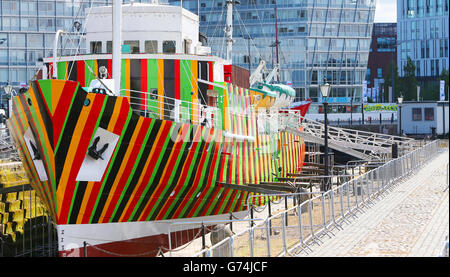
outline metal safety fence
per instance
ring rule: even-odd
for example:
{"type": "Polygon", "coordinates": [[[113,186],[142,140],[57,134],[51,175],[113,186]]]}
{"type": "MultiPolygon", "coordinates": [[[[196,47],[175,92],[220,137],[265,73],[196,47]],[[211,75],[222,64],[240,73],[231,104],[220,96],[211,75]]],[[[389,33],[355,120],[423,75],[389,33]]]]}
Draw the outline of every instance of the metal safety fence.
{"type": "Polygon", "coordinates": [[[274,215],[272,215],[249,228],[233,235],[208,248],[196,253],[194,257],[258,257],[295,256],[302,251],[308,252],[312,251],[309,246],[313,243],[319,243],[323,236],[332,236],[335,229],[342,229],[341,224],[357,214],[362,209],[370,206],[374,200],[387,191],[397,182],[411,174],[437,154],[440,147],[440,140],[435,140],[399,158],[389,161],[383,165],[362,174],[357,177],[327,191],[294,193],[284,196],[299,199],[306,194],[310,197],[299,204],[274,215]]]}

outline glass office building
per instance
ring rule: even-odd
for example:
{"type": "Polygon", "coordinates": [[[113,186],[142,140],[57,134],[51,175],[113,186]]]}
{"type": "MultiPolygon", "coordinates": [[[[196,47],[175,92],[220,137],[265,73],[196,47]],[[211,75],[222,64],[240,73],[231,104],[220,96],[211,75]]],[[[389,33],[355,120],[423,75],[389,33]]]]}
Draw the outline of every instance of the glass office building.
{"type": "MultiPolygon", "coordinates": [[[[310,99],[321,102],[318,86],[325,76],[332,87],[330,102],[340,102],[361,101],[362,82],[365,78],[375,9],[375,0],[241,0],[234,10],[234,28],[233,63],[252,70],[258,66],[260,59],[265,59],[269,71],[276,62],[275,7],[278,25],[279,49],[279,60],[281,67],[281,82],[291,84],[297,90],[297,100],[310,99]]],[[[38,0],[0,0],[0,91],[2,86],[9,84],[17,87],[28,82],[34,75],[39,65],[39,59],[45,56],[51,56],[55,31],[59,29],[75,33],[74,22],[82,23],[79,32],[83,32],[84,11],[87,7],[111,4],[111,0],[56,0],[50,1],[38,0]]],[[[226,50],[224,33],[226,14],[226,0],[182,0],[184,7],[199,15],[200,23],[200,31],[207,35],[213,54],[225,57],[226,50]]],[[[86,52],[84,42],[74,35],[64,35],[59,44],[64,48],[62,54],[72,54],[86,52]]],[[[181,0],[160,0],[161,3],[167,2],[173,5],[181,5],[181,0]]],[[[152,2],[152,0],[136,0],[133,2],[152,2]]]]}
{"type": "MultiPolygon", "coordinates": [[[[59,44],[64,49],[62,53],[66,55],[85,52],[85,47],[84,43],[76,33],[82,33],[85,14],[85,9],[94,6],[101,6],[107,4],[111,4],[112,0],[55,0],[51,1],[39,0],[0,0],[0,94],[4,93],[2,87],[9,84],[16,88],[27,83],[36,73],[38,67],[39,69],[39,59],[52,56],[54,38],[57,30],[60,29],[73,34],[63,35],[59,44]],[[75,22],[82,23],[78,31],[74,26],[75,22]]],[[[150,2],[150,0],[136,0],[133,2],[150,2]]],[[[131,1],[123,1],[126,3],[131,1]]]]}
{"type": "MultiPolygon", "coordinates": [[[[264,59],[270,71],[276,63],[276,39],[275,16],[277,17],[279,48],[279,60],[281,68],[281,82],[291,84],[297,90],[297,100],[304,100],[310,98],[317,103],[321,101],[318,85],[322,83],[325,76],[332,87],[330,102],[342,102],[349,103],[352,98],[355,103],[361,101],[362,83],[365,78],[375,10],[375,0],[241,0],[239,5],[234,7],[234,22],[233,37],[235,41],[233,48],[233,63],[242,67],[254,70],[258,65],[260,59],[264,59]]],[[[226,53],[226,45],[224,33],[226,17],[226,0],[183,0],[183,6],[195,13],[199,14],[201,32],[205,33],[214,54],[225,57],[226,53]]],[[[168,0],[172,5],[180,5],[180,0],[168,0]]]]}
{"type": "Polygon", "coordinates": [[[409,56],[416,65],[416,75],[420,81],[437,79],[443,69],[449,69],[449,0],[397,0],[397,19],[398,55],[397,60],[399,67],[399,75],[404,77],[404,72],[403,68],[406,64],[409,56]]]}

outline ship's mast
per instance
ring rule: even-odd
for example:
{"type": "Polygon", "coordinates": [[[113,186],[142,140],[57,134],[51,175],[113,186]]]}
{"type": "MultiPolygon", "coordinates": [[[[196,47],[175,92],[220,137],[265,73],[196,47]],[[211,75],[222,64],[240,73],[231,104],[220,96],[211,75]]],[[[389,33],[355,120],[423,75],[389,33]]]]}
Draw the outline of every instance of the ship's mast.
{"type": "Polygon", "coordinates": [[[232,62],[232,46],[234,41],[233,40],[233,5],[237,4],[241,4],[239,0],[226,0],[227,13],[226,22],[226,26],[225,30],[226,34],[226,42],[227,46],[226,59],[229,64],[233,63],[232,62]]]}
{"type": "MultiPolygon", "coordinates": [[[[278,31],[277,14],[277,5],[275,0],[275,29],[276,39],[275,43],[276,47],[276,64],[275,68],[279,68],[279,48],[278,31]]],[[[276,76],[276,80],[279,81],[279,69],[276,70],[278,71],[276,76]]]]}
{"type": "Polygon", "coordinates": [[[233,63],[232,62],[232,54],[233,34],[233,6],[233,0],[227,0],[226,3],[227,10],[226,25],[226,30],[225,28],[226,34],[226,42],[227,46],[226,59],[229,64],[233,63]]]}
{"type": "Polygon", "coordinates": [[[113,68],[114,92],[116,95],[120,95],[121,81],[121,48],[122,40],[121,35],[122,23],[121,18],[122,20],[122,0],[113,0],[113,15],[112,20],[113,26],[113,39],[112,37],[113,45],[112,64],[113,68]]]}

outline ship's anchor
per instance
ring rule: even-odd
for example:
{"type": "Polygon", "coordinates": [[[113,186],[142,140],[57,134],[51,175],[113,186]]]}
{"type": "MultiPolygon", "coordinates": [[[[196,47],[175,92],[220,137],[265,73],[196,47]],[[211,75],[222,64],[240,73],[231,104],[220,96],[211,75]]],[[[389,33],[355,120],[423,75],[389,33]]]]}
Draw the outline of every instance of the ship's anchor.
{"type": "Polygon", "coordinates": [[[100,140],[100,138],[98,135],[94,140],[94,142],[92,146],[88,148],[88,155],[92,157],[93,159],[98,160],[99,158],[103,160],[103,158],[101,155],[105,152],[109,145],[107,142],[100,150],[97,150],[97,145],[100,140]]]}
{"type": "Polygon", "coordinates": [[[34,157],[33,160],[41,160],[41,158],[36,146],[33,144],[34,143],[30,141],[31,149],[32,147],[34,157]]]}

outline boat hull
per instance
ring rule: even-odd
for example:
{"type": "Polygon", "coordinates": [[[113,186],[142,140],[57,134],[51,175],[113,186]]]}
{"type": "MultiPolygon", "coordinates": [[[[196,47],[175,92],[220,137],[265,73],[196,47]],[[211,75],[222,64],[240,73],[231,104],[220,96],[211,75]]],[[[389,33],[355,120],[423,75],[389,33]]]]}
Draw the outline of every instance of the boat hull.
{"type": "MultiPolygon", "coordinates": [[[[125,256],[130,257],[153,257],[159,255],[167,255],[168,250],[174,250],[179,247],[197,238],[201,237],[202,230],[201,225],[203,223],[206,231],[211,230],[213,225],[222,224],[228,220],[231,215],[218,215],[213,216],[185,219],[144,222],[92,224],[61,225],[57,227],[59,242],[58,249],[60,257],[121,257],[125,256]]],[[[233,219],[242,219],[249,214],[247,211],[233,213],[233,219]]],[[[195,252],[201,249],[194,249],[195,252]]]]}
{"type": "MultiPolygon", "coordinates": [[[[282,132],[274,135],[259,134],[255,113],[245,119],[233,112],[224,117],[225,130],[241,134],[253,134],[254,141],[226,138],[223,130],[159,119],[145,117],[133,111],[127,98],[86,92],[77,81],[53,80],[32,81],[29,90],[13,98],[12,115],[8,122],[8,126],[32,185],[46,205],[49,214],[60,230],[80,226],[108,226],[106,224],[125,224],[120,226],[146,225],[157,226],[159,222],[192,219],[238,213],[247,210],[249,200],[255,205],[265,204],[266,197],[258,198],[259,192],[245,189],[245,184],[257,184],[264,181],[272,181],[275,175],[285,176],[290,172],[298,172],[304,160],[304,144],[302,138],[282,132]],[[272,139],[279,139],[278,148],[274,150],[271,144],[272,139]],[[96,160],[92,150],[103,153],[96,160]],[[233,187],[225,184],[238,184],[233,187]]],[[[224,101],[232,105],[231,99],[241,98],[243,103],[249,98],[248,91],[230,86],[224,101]]],[[[142,234],[131,240],[158,238],[168,230],[164,230],[159,233],[142,234]]],[[[59,239],[60,251],[67,251],[67,246],[59,239]]],[[[115,243],[130,239],[125,237],[110,240],[115,243]]],[[[112,227],[102,234],[107,238],[112,227]]],[[[126,226],[123,233],[134,232],[126,226]]],[[[71,249],[78,249],[79,242],[75,243],[71,249]]]]}

